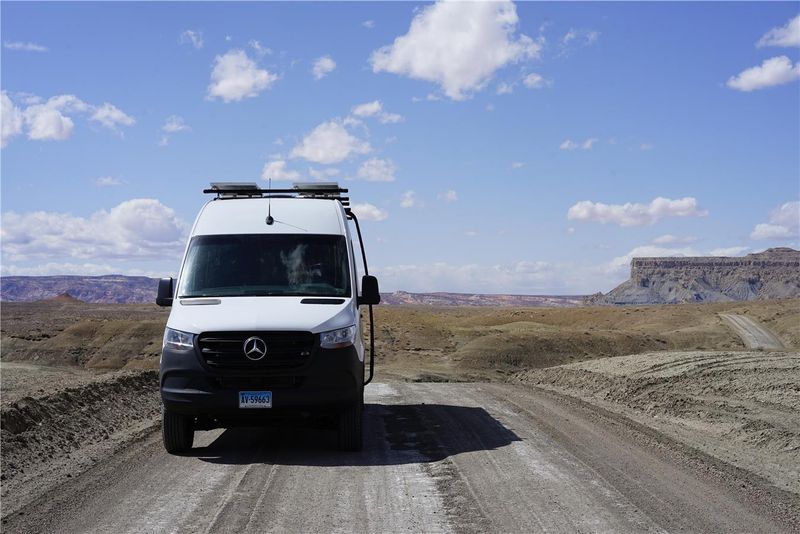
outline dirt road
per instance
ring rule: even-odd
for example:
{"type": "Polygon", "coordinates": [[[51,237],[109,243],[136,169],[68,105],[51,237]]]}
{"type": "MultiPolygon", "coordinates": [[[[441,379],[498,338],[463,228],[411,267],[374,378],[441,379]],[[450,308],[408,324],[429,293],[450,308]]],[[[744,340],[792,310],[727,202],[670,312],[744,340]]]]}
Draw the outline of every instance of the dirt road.
{"type": "Polygon", "coordinates": [[[726,321],[743,341],[748,348],[756,349],[775,350],[779,350],[785,348],[784,343],[771,331],[746,316],[730,314],[718,314],[722,319],[726,321]]]}
{"type": "Polygon", "coordinates": [[[776,490],[761,479],[712,460],[611,413],[534,388],[499,384],[376,384],[367,388],[366,447],[361,455],[333,451],[334,434],[320,429],[261,430],[239,429],[198,433],[195,450],[181,458],[164,453],[158,432],[149,436],[3,520],[3,532],[484,532],[660,532],[664,531],[719,532],[780,532],[800,529],[796,496],[776,490]]]}

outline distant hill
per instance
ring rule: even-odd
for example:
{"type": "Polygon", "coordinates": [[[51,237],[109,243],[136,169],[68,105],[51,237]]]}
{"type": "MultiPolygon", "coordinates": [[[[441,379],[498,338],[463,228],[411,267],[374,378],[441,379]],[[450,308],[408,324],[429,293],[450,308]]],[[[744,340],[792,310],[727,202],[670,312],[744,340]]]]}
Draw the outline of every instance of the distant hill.
{"type": "Polygon", "coordinates": [[[5,276],[0,279],[0,300],[5,302],[14,301],[34,301],[51,299],[66,300],[64,295],[81,301],[95,303],[151,303],[155,301],[157,289],[157,279],[140,276],[105,275],[103,276],[5,276]]]}
{"type": "Polygon", "coordinates": [[[392,305],[423,305],[448,307],[453,306],[548,307],[564,307],[581,305],[585,301],[585,296],[549,296],[527,295],[487,294],[455,293],[442,292],[430,293],[413,293],[402,291],[391,293],[381,294],[381,303],[392,305]]]}
{"type": "Polygon", "coordinates": [[[667,304],[697,302],[717,302],[793,298],[800,297],[800,251],[789,248],[772,248],[760,253],[755,253],[742,257],[686,257],[634,258],[631,263],[631,278],[605,295],[599,294],[589,298],[588,302],[594,304],[667,304]]]}
{"type": "MultiPolygon", "coordinates": [[[[51,300],[66,302],[82,301],[92,303],[155,303],[158,282],[156,278],[116,275],[104,276],[9,276],[0,278],[0,300],[5,302],[51,300]]],[[[584,301],[584,296],[491,295],[451,293],[413,293],[400,291],[382,294],[382,303],[392,305],[469,306],[548,307],[579,306],[584,301]]]]}
{"type": "Polygon", "coordinates": [[[79,303],[83,301],[74,297],[68,293],[63,293],[46,300],[53,302],[68,303],[79,303]]]}

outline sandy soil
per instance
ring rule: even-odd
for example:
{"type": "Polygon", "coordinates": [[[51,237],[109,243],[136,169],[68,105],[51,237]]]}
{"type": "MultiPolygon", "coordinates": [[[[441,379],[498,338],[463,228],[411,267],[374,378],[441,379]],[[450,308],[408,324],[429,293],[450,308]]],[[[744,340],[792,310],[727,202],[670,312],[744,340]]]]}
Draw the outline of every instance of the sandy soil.
{"type": "Polygon", "coordinates": [[[61,366],[57,367],[45,366],[20,362],[0,362],[0,405],[4,408],[10,404],[26,396],[43,396],[65,388],[78,386],[89,383],[97,374],[77,367],[69,367],[61,366]]]}
{"type": "Polygon", "coordinates": [[[3,388],[3,401],[0,413],[0,446],[2,450],[2,488],[0,495],[4,515],[36,496],[75,476],[133,440],[157,428],[160,412],[157,373],[153,371],[120,371],[98,375],[88,372],[3,363],[0,369],[3,388]]]}
{"type": "Polygon", "coordinates": [[[437,532],[474,533],[587,532],[633,534],[673,532],[732,533],[791,533],[800,530],[800,505],[787,493],[776,489],[757,476],[719,464],[659,434],[650,433],[625,420],[539,389],[509,384],[376,383],[367,387],[365,413],[365,450],[358,454],[335,451],[335,431],[317,428],[240,428],[199,432],[192,452],[178,456],[166,454],[156,433],[123,450],[3,520],[3,531],[19,533],[80,532],[136,533],[145,532],[211,532],[262,533],[356,532],[360,533],[437,532]]]}
{"type": "Polygon", "coordinates": [[[721,460],[765,477],[778,487],[800,495],[800,353],[796,352],[659,352],[602,359],[518,373],[511,380],[557,391],[623,414],[721,460]]]}

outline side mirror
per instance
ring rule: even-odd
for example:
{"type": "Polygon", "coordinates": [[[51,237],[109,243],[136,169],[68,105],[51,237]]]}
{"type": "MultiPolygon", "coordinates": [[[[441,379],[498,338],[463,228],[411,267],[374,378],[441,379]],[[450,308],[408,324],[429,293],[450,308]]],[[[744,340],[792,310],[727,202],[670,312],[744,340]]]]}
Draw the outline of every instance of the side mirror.
{"type": "Polygon", "coordinates": [[[171,307],[173,300],[173,280],[170,276],[169,278],[161,278],[159,281],[156,302],[157,306],[171,307]]]}
{"type": "Polygon", "coordinates": [[[378,282],[374,276],[368,275],[362,276],[362,287],[361,296],[358,297],[358,305],[366,304],[367,305],[376,305],[380,303],[380,296],[378,282]]]}

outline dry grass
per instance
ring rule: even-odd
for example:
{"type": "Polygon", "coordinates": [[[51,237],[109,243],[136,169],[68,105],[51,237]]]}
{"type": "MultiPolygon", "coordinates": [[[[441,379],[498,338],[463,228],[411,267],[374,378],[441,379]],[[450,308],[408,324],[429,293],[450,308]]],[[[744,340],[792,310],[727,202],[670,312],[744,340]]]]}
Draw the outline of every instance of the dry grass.
{"type": "Polygon", "coordinates": [[[728,312],[751,316],[776,332],[789,347],[800,347],[800,299],[739,303],[620,307],[543,308],[441,308],[377,307],[375,312],[378,329],[376,353],[381,373],[406,379],[454,377],[458,379],[489,378],[524,369],[545,367],[596,358],[665,350],[744,350],[743,342],[721,321],[717,313],[728,312]]]}
{"type": "Polygon", "coordinates": [[[45,302],[29,303],[3,303],[2,308],[2,360],[7,361],[21,361],[49,365],[68,365],[100,370],[121,369],[157,369],[162,337],[168,311],[154,305],[142,304],[100,304],[45,302]]]}
{"type": "MultiPolygon", "coordinates": [[[[379,306],[375,308],[378,376],[418,380],[487,379],[524,369],[538,368],[597,358],[664,350],[744,350],[741,342],[717,316],[721,311],[751,316],[776,332],[789,347],[800,347],[800,299],[777,301],[738,303],[624,307],[536,308],[444,308],[379,306]]],[[[35,302],[2,304],[2,360],[52,365],[67,365],[99,370],[157,368],[162,334],[168,310],[152,305],[35,302]]]]}

